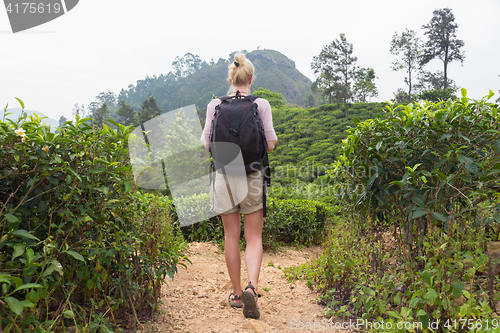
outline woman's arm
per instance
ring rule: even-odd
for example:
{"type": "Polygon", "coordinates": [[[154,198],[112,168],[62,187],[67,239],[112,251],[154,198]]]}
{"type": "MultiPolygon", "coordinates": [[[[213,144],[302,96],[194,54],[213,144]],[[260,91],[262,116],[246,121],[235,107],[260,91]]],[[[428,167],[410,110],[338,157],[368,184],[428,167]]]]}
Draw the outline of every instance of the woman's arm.
{"type": "Polygon", "coordinates": [[[270,105],[268,101],[260,98],[256,100],[259,107],[259,111],[262,121],[268,146],[268,151],[273,151],[277,142],[277,137],[273,127],[272,117],[272,113],[270,105]]]}

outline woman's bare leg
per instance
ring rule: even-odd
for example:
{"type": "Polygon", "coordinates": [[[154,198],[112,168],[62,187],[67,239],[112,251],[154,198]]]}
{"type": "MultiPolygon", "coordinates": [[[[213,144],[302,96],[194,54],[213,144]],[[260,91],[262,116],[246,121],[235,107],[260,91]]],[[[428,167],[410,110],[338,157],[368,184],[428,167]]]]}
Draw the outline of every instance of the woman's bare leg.
{"type": "MultiPolygon", "coordinates": [[[[241,228],[239,211],[238,213],[224,214],[221,215],[224,227],[225,239],[225,247],[224,251],[226,264],[233,288],[233,293],[237,295],[241,295],[242,291],[240,274],[241,262],[239,248],[239,243],[241,228]]],[[[240,301],[234,301],[239,303],[240,301]]]]}
{"type": "Polygon", "coordinates": [[[262,241],[263,215],[263,211],[259,209],[259,211],[244,215],[244,232],[246,243],[245,261],[248,274],[248,279],[257,290],[263,254],[262,241]]]}

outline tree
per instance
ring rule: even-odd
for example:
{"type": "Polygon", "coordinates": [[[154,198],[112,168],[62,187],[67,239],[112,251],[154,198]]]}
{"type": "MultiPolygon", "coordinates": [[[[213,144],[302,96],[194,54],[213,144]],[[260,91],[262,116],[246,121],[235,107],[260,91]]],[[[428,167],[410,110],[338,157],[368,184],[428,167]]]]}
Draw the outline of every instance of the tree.
{"type": "Polygon", "coordinates": [[[392,100],[393,103],[404,104],[406,104],[412,102],[412,98],[408,95],[408,93],[401,88],[398,88],[396,92],[394,93],[394,97],[392,100]]]}
{"type": "Polygon", "coordinates": [[[359,102],[366,103],[367,99],[378,96],[378,91],[374,81],[376,79],[375,72],[373,68],[361,68],[357,70],[356,75],[354,86],[354,99],[359,102]]]}
{"type": "Polygon", "coordinates": [[[405,82],[408,86],[408,95],[411,99],[412,91],[412,74],[421,67],[419,66],[423,50],[423,46],[421,40],[416,37],[416,31],[406,29],[406,31],[401,33],[401,36],[395,33],[391,41],[390,51],[393,56],[401,56],[393,62],[391,67],[395,72],[402,69],[406,70],[407,74],[405,78],[405,82]]]}
{"type": "Polygon", "coordinates": [[[253,93],[255,96],[266,99],[270,104],[272,109],[277,109],[283,107],[284,103],[283,101],[283,97],[281,94],[270,91],[270,90],[259,87],[258,90],[253,93]]]}
{"type": "MultiPolygon", "coordinates": [[[[441,89],[444,90],[445,88],[445,84],[444,74],[441,70],[434,73],[428,71],[424,71],[420,71],[418,76],[419,78],[419,83],[415,87],[416,90],[421,93],[425,91],[441,89]]],[[[455,83],[453,79],[447,78],[447,89],[451,89],[454,93],[458,88],[455,83]]]]}
{"type": "Polygon", "coordinates": [[[357,67],[356,66],[357,57],[353,56],[353,44],[347,42],[345,34],[340,33],[340,39],[335,40],[329,44],[325,45],[318,56],[314,56],[311,66],[315,74],[319,74],[319,87],[322,91],[322,95],[329,98],[330,104],[334,97],[340,98],[345,107],[345,116],[347,119],[348,113],[348,103],[352,97],[352,91],[351,86],[356,76],[357,67]]]}
{"type": "Polygon", "coordinates": [[[62,115],[59,119],[59,127],[62,127],[67,120],[67,118],[63,116],[62,115]]]}
{"type": "Polygon", "coordinates": [[[101,105],[101,104],[95,101],[90,103],[89,104],[87,107],[88,112],[92,115],[101,105]]]}
{"type": "Polygon", "coordinates": [[[438,89],[431,90],[427,90],[418,95],[418,99],[427,101],[431,102],[446,101],[451,99],[452,100],[456,100],[455,92],[452,88],[448,88],[444,89],[436,88],[438,89]]]}
{"type": "Polygon", "coordinates": [[[304,99],[303,103],[306,108],[310,107],[314,107],[316,103],[314,97],[312,93],[308,93],[304,99]]]}
{"type": "Polygon", "coordinates": [[[444,84],[443,89],[448,88],[448,73],[447,68],[449,63],[455,60],[459,60],[463,64],[465,57],[465,53],[460,50],[464,46],[464,42],[456,37],[456,31],[458,26],[455,22],[454,16],[449,8],[442,9],[436,10],[433,13],[433,17],[429,23],[421,27],[427,31],[424,34],[428,36],[428,40],[425,44],[424,53],[420,64],[424,65],[436,58],[440,59],[443,63],[444,67],[444,84]]]}
{"type": "Polygon", "coordinates": [[[103,103],[107,103],[107,106],[110,107],[114,107],[116,104],[116,94],[113,92],[108,90],[107,92],[102,92],[97,96],[96,97],[97,102],[98,100],[99,105],[102,105],[103,103]]]}
{"type": "Polygon", "coordinates": [[[186,77],[194,73],[200,69],[204,65],[206,65],[206,62],[202,61],[198,55],[194,55],[191,53],[187,53],[182,57],[177,56],[172,63],[172,69],[173,74],[177,77],[186,77]]]}
{"type": "Polygon", "coordinates": [[[104,102],[99,108],[95,110],[93,114],[94,124],[100,128],[102,128],[105,119],[109,118],[109,110],[108,106],[106,102],[104,102]]]}
{"type": "Polygon", "coordinates": [[[145,99],[141,106],[141,109],[139,113],[139,123],[142,124],[146,122],[151,119],[155,118],[161,114],[162,110],[158,105],[156,100],[153,96],[149,96],[151,97],[145,99]]]}
{"type": "Polygon", "coordinates": [[[76,103],[73,108],[72,112],[75,117],[78,116],[79,118],[83,118],[85,115],[85,106],[83,105],[84,104],[80,105],[77,103],[76,103]]]}
{"type": "Polygon", "coordinates": [[[134,125],[136,124],[136,114],[133,108],[130,104],[127,104],[123,99],[118,103],[119,109],[118,107],[117,113],[121,118],[121,123],[127,126],[134,125]]]}

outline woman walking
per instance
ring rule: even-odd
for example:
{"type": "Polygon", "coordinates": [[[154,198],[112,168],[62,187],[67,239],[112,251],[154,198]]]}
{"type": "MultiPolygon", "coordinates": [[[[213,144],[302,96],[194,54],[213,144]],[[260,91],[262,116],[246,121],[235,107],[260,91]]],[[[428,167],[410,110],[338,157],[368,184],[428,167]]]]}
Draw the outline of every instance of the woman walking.
{"type": "MultiPolygon", "coordinates": [[[[257,290],[263,253],[262,244],[263,212],[264,170],[260,169],[246,174],[246,184],[248,188],[248,193],[244,199],[238,200],[236,205],[231,197],[232,208],[216,212],[221,213],[225,236],[225,258],[226,264],[233,288],[233,292],[229,296],[229,302],[231,306],[239,308],[243,306],[244,317],[258,319],[260,315],[257,290]],[[246,242],[245,259],[249,282],[244,290],[241,285],[241,264],[239,248],[240,233],[241,229],[240,220],[240,211],[244,217],[244,234],[246,242]]],[[[242,53],[238,53],[229,67],[229,81],[231,85],[230,96],[249,96],[254,73],[254,68],[251,62],[242,53]]],[[[268,101],[260,97],[255,100],[267,143],[267,150],[272,152],[277,142],[277,137],[273,128],[271,108],[268,101]]],[[[205,128],[201,139],[206,149],[210,149],[210,138],[213,128],[212,122],[217,106],[221,103],[221,99],[214,99],[208,104],[205,128]]],[[[221,191],[227,190],[231,196],[231,189],[241,193],[241,189],[230,188],[227,184],[227,176],[216,173],[213,195],[216,202],[221,196],[221,191]]]]}

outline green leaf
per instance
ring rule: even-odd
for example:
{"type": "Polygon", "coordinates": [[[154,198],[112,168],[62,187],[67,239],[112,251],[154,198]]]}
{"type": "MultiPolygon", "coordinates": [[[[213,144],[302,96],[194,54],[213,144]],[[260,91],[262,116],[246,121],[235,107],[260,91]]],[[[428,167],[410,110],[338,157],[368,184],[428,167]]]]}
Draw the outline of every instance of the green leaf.
{"type": "Polygon", "coordinates": [[[463,155],[458,154],[457,156],[457,160],[462,163],[467,164],[467,163],[471,163],[473,162],[470,158],[463,155]]]}
{"type": "Polygon", "coordinates": [[[463,98],[466,98],[467,96],[467,90],[465,88],[461,88],[461,94],[463,98]]]}
{"type": "Polygon", "coordinates": [[[7,275],[3,273],[1,273],[0,276],[0,282],[4,283],[8,283],[10,286],[11,284],[10,280],[14,281],[16,288],[22,285],[23,283],[22,279],[18,277],[14,276],[7,275]]]}
{"type": "Polygon", "coordinates": [[[405,123],[405,128],[409,128],[411,125],[413,121],[413,117],[410,116],[410,118],[409,116],[405,123]]]}
{"type": "Polygon", "coordinates": [[[20,301],[20,304],[24,307],[34,307],[35,305],[35,304],[27,300],[22,300],[24,301],[20,301]]]}
{"type": "Polygon", "coordinates": [[[120,166],[122,167],[115,168],[114,171],[117,172],[127,171],[131,168],[128,166],[120,166]]]}
{"type": "Polygon", "coordinates": [[[447,221],[447,217],[446,217],[440,213],[436,212],[435,212],[431,215],[438,220],[442,221],[444,221],[442,222],[447,221]]]}
{"type": "Polygon", "coordinates": [[[73,311],[69,310],[65,310],[63,313],[63,316],[64,314],[65,318],[72,319],[74,318],[74,314],[73,311]]]}
{"type": "Polygon", "coordinates": [[[100,173],[106,170],[106,167],[103,166],[104,167],[95,168],[88,171],[91,173],[100,173]]]}
{"type": "Polygon", "coordinates": [[[431,281],[434,275],[432,271],[429,271],[427,270],[422,273],[422,276],[426,282],[427,281],[429,284],[433,284],[432,283],[431,281]]]}
{"type": "Polygon", "coordinates": [[[376,149],[378,152],[380,148],[383,142],[384,141],[379,141],[376,145],[376,149]]]}
{"type": "Polygon", "coordinates": [[[367,183],[367,188],[369,189],[372,185],[377,177],[378,177],[378,173],[375,174],[371,177],[370,178],[367,183]]]}
{"type": "Polygon", "coordinates": [[[463,174],[459,176],[459,178],[466,182],[471,183],[472,183],[472,180],[470,176],[463,174]]]}
{"type": "Polygon", "coordinates": [[[28,264],[31,263],[34,257],[34,253],[33,249],[29,248],[27,250],[26,248],[26,253],[28,264]]]}
{"type": "Polygon", "coordinates": [[[463,289],[464,291],[464,286],[462,282],[456,282],[452,287],[452,291],[455,298],[459,298],[462,294],[463,289]]]}
{"type": "Polygon", "coordinates": [[[466,169],[472,173],[477,176],[478,174],[478,169],[476,164],[474,163],[467,163],[465,166],[466,169]]]}
{"type": "Polygon", "coordinates": [[[453,136],[450,134],[443,134],[440,138],[439,140],[442,141],[442,140],[451,138],[453,136]]]}
{"type": "Polygon", "coordinates": [[[14,223],[18,222],[20,220],[17,217],[11,214],[6,214],[6,217],[9,222],[14,223]]]}
{"type": "Polygon", "coordinates": [[[460,313],[459,311],[460,317],[466,317],[469,313],[469,307],[467,303],[463,304],[460,308],[460,313]]]}
{"type": "Polygon", "coordinates": [[[421,300],[421,299],[417,297],[412,299],[409,302],[409,306],[410,308],[414,308],[418,305],[421,300]]]}
{"type": "Polygon", "coordinates": [[[12,297],[6,297],[5,300],[10,309],[16,314],[20,316],[23,312],[23,307],[21,303],[16,298],[12,297]]]}
{"type": "Polygon", "coordinates": [[[392,317],[396,318],[401,319],[400,315],[393,311],[388,311],[387,314],[388,314],[392,317]]]}
{"type": "Polygon", "coordinates": [[[63,269],[62,265],[56,260],[55,259],[51,260],[52,265],[53,265],[55,270],[62,276],[63,276],[63,269]]]}
{"type": "Polygon", "coordinates": [[[105,121],[109,122],[114,125],[118,128],[119,128],[124,125],[118,123],[114,120],[110,118],[107,119],[105,119],[105,121]]]}
{"type": "Polygon", "coordinates": [[[55,155],[54,158],[55,159],[57,163],[61,163],[62,161],[62,160],[59,156],[55,155]]]}
{"type": "Polygon", "coordinates": [[[101,158],[98,158],[94,161],[100,163],[107,165],[111,165],[109,164],[111,163],[101,158]]]}
{"type": "Polygon", "coordinates": [[[416,316],[417,314],[417,317],[421,316],[425,316],[426,314],[425,310],[421,309],[417,312],[416,316]]]}
{"type": "Polygon", "coordinates": [[[413,218],[418,218],[427,214],[427,211],[423,209],[419,208],[419,209],[413,212],[413,218]]]}
{"type": "Polygon", "coordinates": [[[14,245],[14,250],[12,256],[12,260],[13,260],[18,257],[25,253],[25,245],[20,243],[18,243],[14,245]]]}
{"type": "Polygon", "coordinates": [[[15,98],[17,99],[21,106],[24,111],[25,106],[22,100],[16,97],[15,98]]]}
{"type": "Polygon", "coordinates": [[[70,254],[72,256],[76,259],[81,261],[85,263],[85,261],[84,257],[80,254],[74,251],[70,250],[69,249],[66,253],[70,254]]]}
{"type": "Polygon", "coordinates": [[[31,234],[27,231],[23,229],[21,229],[14,231],[13,234],[14,235],[38,241],[40,241],[37,237],[31,234]]]}
{"type": "Polygon", "coordinates": [[[410,199],[416,204],[421,207],[425,207],[425,202],[422,200],[423,199],[417,196],[415,196],[410,199]]]}
{"type": "Polygon", "coordinates": [[[71,173],[74,176],[80,181],[81,181],[81,177],[71,168],[67,168],[67,171],[71,173]]]}
{"type": "Polygon", "coordinates": [[[55,269],[55,267],[52,263],[51,266],[50,264],[48,268],[47,266],[47,269],[43,272],[42,276],[45,277],[51,274],[55,269]]]}
{"type": "Polygon", "coordinates": [[[427,292],[424,297],[427,300],[433,300],[437,298],[438,296],[438,295],[434,289],[430,288],[427,292]]]}
{"type": "Polygon", "coordinates": [[[498,223],[500,223],[500,215],[499,213],[495,213],[494,215],[493,213],[493,219],[498,223]]]}
{"type": "Polygon", "coordinates": [[[125,192],[128,193],[130,191],[131,185],[130,181],[126,180],[124,183],[125,187],[125,192]]]}
{"type": "Polygon", "coordinates": [[[30,289],[35,288],[43,288],[43,286],[39,284],[35,283],[26,283],[28,284],[24,284],[15,289],[14,292],[16,292],[20,290],[30,289]]]}

